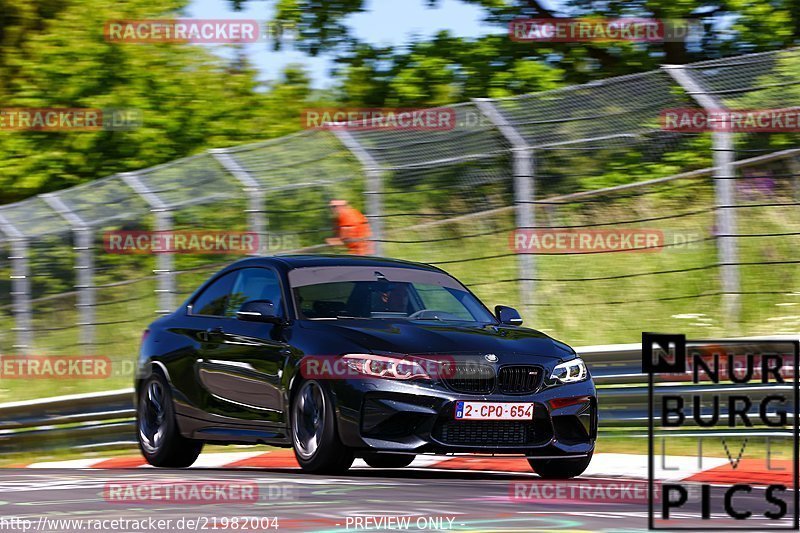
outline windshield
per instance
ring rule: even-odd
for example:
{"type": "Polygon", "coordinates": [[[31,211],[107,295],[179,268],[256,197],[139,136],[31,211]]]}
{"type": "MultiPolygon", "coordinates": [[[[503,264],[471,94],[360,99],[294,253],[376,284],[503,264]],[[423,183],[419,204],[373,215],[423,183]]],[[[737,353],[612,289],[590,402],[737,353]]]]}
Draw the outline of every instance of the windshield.
{"type": "Polygon", "coordinates": [[[496,323],[495,319],[487,309],[454,278],[438,272],[392,267],[321,267],[297,269],[290,272],[289,277],[299,318],[312,320],[356,318],[365,319],[392,319],[480,323],[496,323]]]}

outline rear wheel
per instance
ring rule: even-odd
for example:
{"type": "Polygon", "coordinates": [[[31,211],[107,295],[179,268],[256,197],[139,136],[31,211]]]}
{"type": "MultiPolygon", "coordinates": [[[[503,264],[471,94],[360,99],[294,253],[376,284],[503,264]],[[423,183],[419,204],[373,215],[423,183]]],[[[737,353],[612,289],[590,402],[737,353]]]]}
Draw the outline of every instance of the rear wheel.
{"type": "Polygon", "coordinates": [[[319,382],[311,380],[302,382],[294,396],[291,408],[291,431],[295,457],[303,470],[310,473],[331,474],[343,473],[349,469],[354,460],[353,452],[341,443],[337,432],[334,406],[330,395],[319,382]]]}
{"type": "Polygon", "coordinates": [[[592,457],[592,452],[585,457],[574,459],[541,459],[529,458],[528,461],[533,470],[541,477],[547,479],[568,479],[576,477],[583,473],[589,465],[592,457]]]}
{"type": "Polygon", "coordinates": [[[364,456],[364,460],[370,467],[377,468],[402,468],[411,464],[416,456],[412,454],[398,454],[384,453],[376,454],[369,454],[364,456]]]}
{"type": "Polygon", "coordinates": [[[176,422],[170,386],[161,373],[154,372],[143,384],[139,391],[137,407],[137,430],[139,447],[144,457],[150,465],[158,467],[175,468],[182,468],[190,466],[195,462],[203,447],[203,442],[185,438],[181,435],[176,422]]]}

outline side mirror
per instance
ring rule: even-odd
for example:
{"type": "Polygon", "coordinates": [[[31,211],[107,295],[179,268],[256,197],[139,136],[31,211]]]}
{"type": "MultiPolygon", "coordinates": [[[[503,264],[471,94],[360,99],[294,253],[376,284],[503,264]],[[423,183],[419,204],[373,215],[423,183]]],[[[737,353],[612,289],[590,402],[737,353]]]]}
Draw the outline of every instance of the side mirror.
{"type": "Polygon", "coordinates": [[[517,310],[511,307],[499,305],[495,307],[495,314],[500,323],[508,325],[518,326],[523,323],[521,316],[517,310]]]}
{"type": "Polygon", "coordinates": [[[283,322],[281,318],[277,315],[277,311],[273,302],[268,300],[252,300],[243,304],[236,314],[236,318],[243,321],[257,322],[278,324],[283,322]]]}

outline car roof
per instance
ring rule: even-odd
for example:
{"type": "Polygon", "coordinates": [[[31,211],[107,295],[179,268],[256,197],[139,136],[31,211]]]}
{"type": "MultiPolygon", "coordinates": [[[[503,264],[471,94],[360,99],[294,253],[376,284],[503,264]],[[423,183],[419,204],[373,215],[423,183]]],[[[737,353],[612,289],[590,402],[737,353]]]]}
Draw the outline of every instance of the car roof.
{"type": "Polygon", "coordinates": [[[370,267],[389,266],[420,269],[435,271],[440,271],[440,269],[426,264],[394,259],[376,257],[324,254],[304,254],[302,255],[290,255],[255,257],[242,260],[230,265],[229,268],[250,265],[254,266],[281,265],[287,270],[309,267],[340,266],[363,266],[370,267]]]}

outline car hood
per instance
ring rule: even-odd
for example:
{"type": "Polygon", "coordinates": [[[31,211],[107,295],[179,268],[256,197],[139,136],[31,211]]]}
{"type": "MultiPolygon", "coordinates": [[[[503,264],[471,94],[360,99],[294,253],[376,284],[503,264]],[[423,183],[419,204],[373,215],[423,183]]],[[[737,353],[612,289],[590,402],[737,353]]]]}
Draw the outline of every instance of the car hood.
{"type": "Polygon", "coordinates": [[[471,325],[383,320],[340,319],[335,321],[302,321],[302,328],[315,331],[314,336],[319,335],[332,340],[333,345],[348,345],[369,353],[439,354],[501,354],[540,357],[551,359],[570,359],[576,356],[572,348],[536,330],[518,327],[495,325],[471,325]]]}

